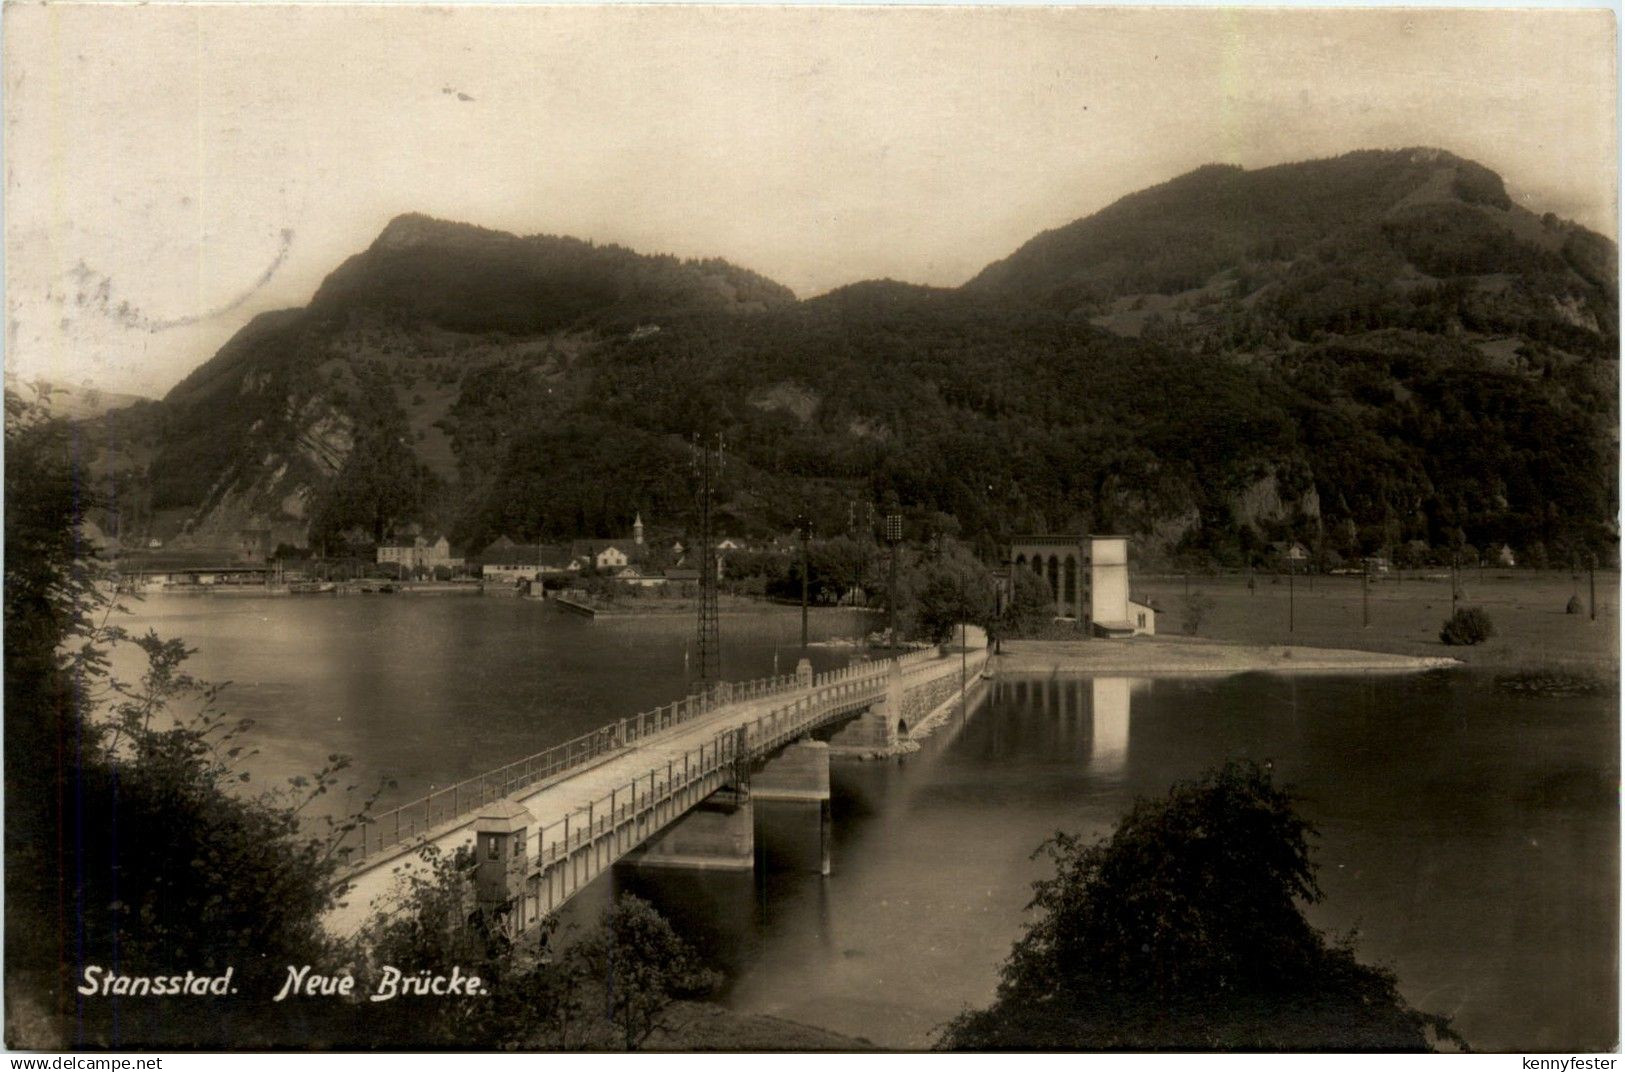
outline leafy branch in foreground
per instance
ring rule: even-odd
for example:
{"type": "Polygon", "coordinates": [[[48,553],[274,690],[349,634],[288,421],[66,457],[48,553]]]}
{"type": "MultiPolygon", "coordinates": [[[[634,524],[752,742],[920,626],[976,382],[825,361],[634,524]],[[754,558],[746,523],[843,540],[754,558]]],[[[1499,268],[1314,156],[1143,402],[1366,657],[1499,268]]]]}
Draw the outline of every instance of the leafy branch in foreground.
{"type": "MultiPolygon", "coordinates": [[[[6,955],[9,1043],[39,1048],[67,1046],[243,1047],[291,1041],[279,1007],[229,996],[139,997],[78,993],[91,966],[129,976],[217,975],[231,968],[238,993],[256,994],[291,963],[331,964],[344,952],[320,922],[337,895],[336,844],[363,818],[311,820],[303,813],[337,786],[348,761],[336,755],[312,777],[270,792],[250,794],[248,720],[228,718],[216,705],[223,686],[199,681],[184,669],[190,651],[182,641],[131,635],[122,625],[116,573],[83,536],[84,518],[95,502],[75,461],[71,429],[13,391],[6,396],[5,515],[6,955]],[[129,680],[116,653],[126,645],[139,654],[142,671],[129,680]]],[[[320,1025],[307,1017],[298,1027],[310,1039],[322,1038],[320,1025]]]]}

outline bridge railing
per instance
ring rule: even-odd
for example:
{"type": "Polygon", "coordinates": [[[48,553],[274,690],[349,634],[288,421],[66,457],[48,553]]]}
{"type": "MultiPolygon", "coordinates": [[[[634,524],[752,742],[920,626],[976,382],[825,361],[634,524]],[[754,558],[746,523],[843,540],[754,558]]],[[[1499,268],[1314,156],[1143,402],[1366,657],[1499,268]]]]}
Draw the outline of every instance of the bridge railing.
{"type": "MultiPolygon", "coordinates": [[[[813,690],[790,703],[773,708],[743,726],[731,725],[708,740],[600,797],[575,808],[560,819],[539,828],[527,850],[543,871],[569,858],[575,862],[563,874],[549,875],[538,893],[546,903],[537,906],[540,912],[550,911],[682,811],[678,807],[662,805],[699,786],[685,801],[690,805],[734,776],[739,762],[769,753],[843,707],[872,701],[876,688],[884,688],[890,674],[889,661],[854,666],[820,675],[813,690]],[[608,853],[597,847],[590,853],[577,855],[607,838],[611,839],[608,853]],[[643,824],[634,837],[621,835],[622,826],[643,824]]],[[[917,657],[915,665],[926,663],[936,651],[917,657]]],[[[985,655],[974,658],[979,671],[985,655]]]]}
{"type": "MultiPolygon", "coordinates": [[[[801,686],[797,675],[787,674],[737,683],[721,683],[706,694],[689,695],[682,700],[613,722],[571,740],[459,782],[365,820],[340,847],[351,865],[398,845],[408,843],[434,829],[511,794],[591,762],[708,713],[725,703],[749,702],[792,691],[801,686]]],[[[859,666],[884,666],[877,662],[859,666]]]]}
{"type": "Polygon", "coordinates": [[[535,858],[545,866],[622,822],[636,817],[676,793],[747,756],[756,756],[786,738],[797,736],[842,704],[869,698],[890,674],[887,662],[858,665],[826,674],[827,681],[793,703],[774,708],[742,726],[731,726],[716,733],[710,740],[657,767],[602,796],[581,805],[562,818],[536,830],[535,858]]]}

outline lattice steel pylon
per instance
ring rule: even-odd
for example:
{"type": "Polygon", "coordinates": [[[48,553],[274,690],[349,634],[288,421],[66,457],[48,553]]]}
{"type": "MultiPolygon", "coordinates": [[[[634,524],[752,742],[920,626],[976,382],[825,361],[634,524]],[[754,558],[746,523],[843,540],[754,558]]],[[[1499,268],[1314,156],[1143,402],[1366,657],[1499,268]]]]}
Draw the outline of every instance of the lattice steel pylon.
{"type": "Polygon", "coordinates": [[[709,689],[721,680],[721,648],[717,588],[720,560],[716,550],[711,518],[713,471],[713,455],[720,470],[721,442],[718,436],[715,451],[709,439],[697,444],[695,462],[700,472],[700,574],[697,631],[697,657],[694,664],[702,691],[709,689]]]}

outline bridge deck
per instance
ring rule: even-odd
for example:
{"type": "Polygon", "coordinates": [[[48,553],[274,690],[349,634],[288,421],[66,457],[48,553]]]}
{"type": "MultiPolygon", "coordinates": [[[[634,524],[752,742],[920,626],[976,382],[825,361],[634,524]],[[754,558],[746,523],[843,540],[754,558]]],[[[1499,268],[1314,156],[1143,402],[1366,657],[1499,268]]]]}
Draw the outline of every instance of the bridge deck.
{"type": "MultiPolygon", "coordinates": [[[[610,865],[734,778],[735,762],[760,758],[818,726],[873,704],[883,696],[891,679],[893,661],[901,661],[908,687],[960,670],[960,661],[925,652],[818,675],[810,686],[719,706],[550,779],[512,794],[537,820],[527,833],[526,858],[532,877],[521,920],[526,925],[556,908],[610,865]]],[[[378,908],[386,908],[403,868],[415,865],[419,848],[431,842],[446,853],[473,841],[475,816],[472,812],[357,864],[346,877],[351,887],[342,905],[330,914],[326,923],[334,933],[352,933],[378,908]]],[[[972,660],[979,671],[983,657],[972,660]]]]}

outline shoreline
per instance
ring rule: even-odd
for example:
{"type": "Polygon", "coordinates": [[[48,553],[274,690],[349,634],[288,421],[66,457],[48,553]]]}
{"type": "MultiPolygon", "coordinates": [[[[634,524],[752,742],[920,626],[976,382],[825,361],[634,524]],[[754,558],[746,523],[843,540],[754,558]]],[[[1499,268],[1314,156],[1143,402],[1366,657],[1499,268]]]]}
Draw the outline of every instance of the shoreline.
{"type": "Polygon", "coordinates": [[[1291,645],[1254,645],[1197,638],[1144,637],[1124,640],[1051,641],[1013,640],[1004,642],[996,661],[998,673],[1024,674],[1065,672],[1157,676],[1223,676],[1253,672],[1276,673],[1309,673],[1413,672],[1462,666],[1461,660],[1443,656],[1413,656],[1384,652],[1291,645]]]}

